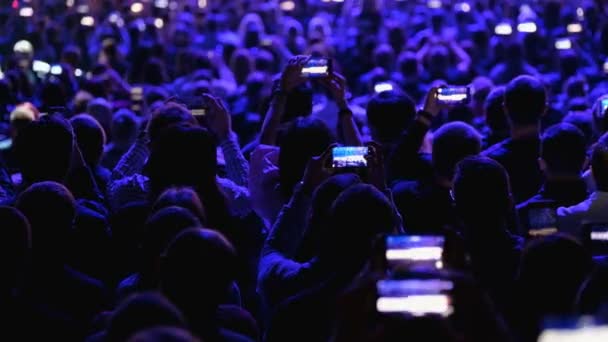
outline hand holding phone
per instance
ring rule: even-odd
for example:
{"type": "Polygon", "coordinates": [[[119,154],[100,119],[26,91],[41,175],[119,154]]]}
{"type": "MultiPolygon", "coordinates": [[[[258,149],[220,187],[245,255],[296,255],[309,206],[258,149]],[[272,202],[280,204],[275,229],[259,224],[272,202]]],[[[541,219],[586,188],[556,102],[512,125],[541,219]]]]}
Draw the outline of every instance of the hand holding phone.
{"type": "Polygon", "coordinates": [[[302,180],[302,182],[306,190],[310,193],[312,193],[316,187],[322,183],[326,179],[331,175],[331,170],[326,167],[331,159],[332,160],[333,151],[336,146],[335,144],[331,144],[321,155],[312,158],[308,161],[302,180]]]}
{"type": "Polygon", "coordinates": [[[368,154],[366,155],[367,163],[367,182],[372,185],[376,187],[378,190],[383,191],[387,188],[386,174],[385,170],[383,149],[381,145],[375,142],[370,142],[366,144],[368,147],[368,154]]]}
{"type": "Polygon", "coordinates": [[[557,214],[555,208],[533,208],[528,210],[528,235],[532,237],[544,236],[552,234],[557,233],[557,214]]]}
{"type": "Polygon", "coordinates": [[[340,109],[345,109],[348,107],[346,99],[346,84],[347,86],[346,78],[340,74],[335,72],[333,72],[327,77],[319,80],[322,85],[328,90],[336,103],[340,109]]]}
{"type": "Polygon", "coordinates": [[[202,98],[206,108],[203,108],[201,113],[205,115],[206,123],[210,130],[222,141],[227,139],[232,131],[232,126],[230,113],[228,111],[220,98],[215,97],[209,94],[203,94],[202,98]]]}
{"type": "Polygon", "coordinates": [[[303,67],[307,60],[311,57],[299,55],[299,56],[292,57],[289,61],[282,74],[281,73],[280,85],[283,91],[290,91],[306,81],[307,79],[301,75],[303,67]]]}

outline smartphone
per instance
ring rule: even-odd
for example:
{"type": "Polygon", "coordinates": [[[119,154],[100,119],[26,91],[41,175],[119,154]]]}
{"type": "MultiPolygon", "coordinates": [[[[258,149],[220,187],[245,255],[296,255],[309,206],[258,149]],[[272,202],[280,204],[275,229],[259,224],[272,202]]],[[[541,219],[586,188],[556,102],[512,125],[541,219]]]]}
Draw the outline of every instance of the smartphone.
{"type": "Polygon", "coordinates": [[[532,237],[547,236],[558,232],[557,225],[557,216],[555,208],[536,208],[528,210],[528,235],[532,237]]]}
{"type": "Polygon", "coordinates": [[[381,280],[376,283],[377,298],[376,305],[377,312],[394,314],[399,313],[417,316],[437,315],[445,317],[449,316],[453,311],[452,301],[450,294],[454,287],[451,281],[436,279],[409,279],[405,280],[381,280]]]}
{"type": "Polygon", "coordinates": [[[43,77],[47,75],[51,70],[51,68],[50,64],[43,61],[38,60],[34,60],[32,63],[32,69],[39,77],[43,77]]]}
{"type": "Polygon", "coordinates": [[[596,256],[600,256],[608,255],[608,223],[593,223],[584,225],[583,231],[585,232],[589,248],[590,248],[592,255],[596,256]]]}
{"type": "Polygon", "coordinates": [[[471,91],[470,87],[466,86],[449,86],[438,88],[437,93],[437,98],[440,103],[451,105],[456,104],[465,104],[469,102],[471,97],[471,91]]]}
{"type": "Polygon", "coordinates": [[[207,112],[207,107],[208,107],[203,98],[197,97],[193,98],[189,98],[184,101],[186,106],[190,111],[192,115],[196,117],[205,116],[207,112]]]}
{"type": "Polygon", "coordinates": [[[590,224],[590,240],[593,242],[605,243],[604,244],[608,243],[608,223],[604,224],[590,224]]]}
{"type": "Polygon", "coordinates": [[[367,167],[367,161],[366,157],[369,153],[369,147],[360,147],[336,147],[332,149],[332,168],[363,168],[367,167]]]}
{"type": "Polygon", "coordinates": [[[533,22],[521,22],[523,23],[519,23],[517,27],[518,32],[523,33],[533,33],[537,31],[537,25],[533,22]]]}
{"type": "Polygon", "coordinates": [[[507,36],[512,34],[513,30],[511,24],[507,23],[500,23],[495,26],[494,33],[499,36],[507,36]]]}
{"type": "Polygon", "coordinates": [[[567,32],[573,34],[577,33],[581,33],[583,29],[581,24],[579,23],[572,23],[567,25],[567,32]]]}
{"type": "Polygon", "coordinates": [[[164,27],[164,20],[161,18],[155,18],[154,21],[154,26],[158,29],[160,30],[161,29],[164,27]]]}
{"type": "Polygon", "coordinates": [[[436,270],[444,268],[442,259],[444,246],[444,237],[440,236],[399,235],[392,235],[386,237],[386,246],[385,257],[389,268],[392,270],[403,268],[410,269],[431,269],[436,270]]]}
{"type": "Polygon", "coordinates": [[[392,84],[388,82],[379,82],[381,83],[376,83],[374,86],[374,92],[377,94],[387,91],[391,91],[394,89],[392,84]]]}
{"type": "Polygon", "coordinates": [[[321,78],[326,77],[330,75],[332,70],[332,64],[331,59],[325,58],[310,58],[303,67],[301,72],[301,76],[307,78],[321,78]]]}
{"type": "Polygon", "coordinates": [[[34,11],[32,7],[24,7],[19,10],[19,16],[24,17],[32,17],[34,13],[34,11]]]}
{"type": "Polygon", "coordinates": [[[63,69],[62,69],[61,65],[53,65],[52,67],[51,65],[50,73],[57,76],[62,74],[63,73],[63,69]]]}
{"type": "Polygon", "coordinates": [[[568,38],[560,38],[555,41],[555,48],[558,50],[568,50],[572,48],[572,41],[568,38]]]}
{"type": "Polygon", "coordinates": [[[86,27],[90,27],[94,26],[95,22],[94,18],[91,16],[84,16],[83,18],[82,16],[80,23],[81,25],[86,27]]]}
{"type": "Polygon", "coordinates": [[[581,316],[572,318],[550,319],[545,320],[543,329],[538,338],[538,342],[593,342],[608,341],[608,326],[601,324],[597,319],[592,316],[581,316]]]}

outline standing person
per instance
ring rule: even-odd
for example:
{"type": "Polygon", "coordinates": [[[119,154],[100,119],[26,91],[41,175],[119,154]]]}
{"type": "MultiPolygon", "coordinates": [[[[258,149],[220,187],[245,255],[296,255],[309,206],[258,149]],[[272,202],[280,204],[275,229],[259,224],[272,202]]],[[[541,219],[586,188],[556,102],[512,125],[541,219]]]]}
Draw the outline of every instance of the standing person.
{"type": "Polygon", "coordinates": [[[540,144],[540,121],[546,110],[547,98],[545,89],[541,82],[532,76],[519,76],[510,82],[506,88],[504,98],[504,108],[510,123],[510,137],[488,148],[482,154],[497,161],[507,170],[511,183],[515,203],[519,203],[533,196],[541,188],[543,176],[538,163],[540,144]]]}

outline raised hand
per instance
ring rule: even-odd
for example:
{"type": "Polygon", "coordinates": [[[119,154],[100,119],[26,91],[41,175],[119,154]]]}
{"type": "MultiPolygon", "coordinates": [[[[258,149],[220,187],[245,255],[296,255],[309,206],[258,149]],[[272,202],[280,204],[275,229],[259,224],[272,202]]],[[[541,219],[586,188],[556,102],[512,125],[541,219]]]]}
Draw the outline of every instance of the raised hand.
{"type": "Polygon", "coordinates": [[[303,65],[309,60],[310,56],[295,56],[288,61],[288,63],[283,72],[280,79],[280,85],[283,91],[289,92],[301,84],[306,82],[306,78],[302,77],[301,73],[303,65]]]}
{"type": "Polygon", "coordinates": [[[232,130],[231,117],[222,100],[209,94],[203,94],[202,96],[207,108],[206,118],[206,123],[208,127],[220,140],[224,140],[228,138],[232,130]]]}

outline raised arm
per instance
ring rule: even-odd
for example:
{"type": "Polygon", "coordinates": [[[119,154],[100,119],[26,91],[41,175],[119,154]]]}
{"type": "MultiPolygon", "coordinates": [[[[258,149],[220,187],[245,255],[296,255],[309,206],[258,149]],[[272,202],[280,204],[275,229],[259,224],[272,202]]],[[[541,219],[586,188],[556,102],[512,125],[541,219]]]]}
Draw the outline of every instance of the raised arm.
{"type": "Polygon", "coordinates": [[[207,127],[217,136],[224,155],[226,166],[227,178],[231,180],[238,185],[247,187],[249,171],[249,164],[243,155],[240,148],[236,134],[232,130],[231,117],[221,99],[204,93],[203,98],[208,107],[208,113],[206,117],[207,127]]]}
{"type": "Polygon", "coordinates": [[[266,241],[262,254],[263,256],[274,253],[278,253],[287,258],[293,258],[301,240],[305,232],[305,225],[306,217],[311,201],[312,194],[316,187],[324,181],[329,175],[325,167],[327,161],[331,156],[333,145],[320,156],[314,157],[309,161],[302,180],[297,187],[289,203],[283,207],[266,241]]]}
{"type": "Polygon", "coordinates": [[[432,88],[429,92],[423,109],[419,111],[416,118],[407,130],[403,133],[389,158],[389,179],[393,180],[397,178],[405,172],[405,168],[415,164],[421,147],[434,118],[438,116],[441,110],[440,105],[437,100],[437,88],[432,88]]]}
{"type": "Polygon", "coordinates": [[[261,130],[260,139],[260,144],[271,145],[276,145],[277,132],[283,116],[286,102],[286,94],[302,83],[306,81],[301,75],[302,65],[308,60],[309,56],[296,56],[289,60],[288,64],[283,72],[279,81],[273,92],[273,96],[261,130]]]}
{"type": "Polygon", "coordinates": [[[141,172],[146,161],[149,155],[147,130],[142,130],[133,145],[129,149],[121,158],[112,171],[111,177],[111,181],[116,181],[121,179],[141,172]]]}
{"type": "Polygon", "coordinates": [[[70,171],[68,175],[67,182],[68,186],[73,193],[74,197],[78,199],[85,199],[95,201],[99,203],[104,203],[104,198],[96,182],[92,172],[84,160],[82,153],[77,142],[75,134],[72,129],[73,143],[72,163],[70,171]]]}
{"type": "Polygon", "coordinates": [[[298,247],[305,233],[305,219],[311,204],[311,198],[314,190],[328,175],[324,167],[325,161],[331,154],[331,147],[320,157],[312,158],[309,162],[302,181],[296,188],[289,203],[283,207],[263,247],[258,270],[258,283],[259,291],[267,304],[273,307],[285,299],[295,294],[299,286],[300,277],[298,275],[303,265],[294,259],[298,247]]]}
{"type": "Polygon", "coordinates": [[[345,144],[351,146],[362,146],[362,141],[359,130],[353,117],[352,112],[349,107],[346,98],[346,85],[347,83],[345,77],[338,73],[333,73],[328,78],[321,80],[321,83],[328,89],[337,105],[339,109],[338,126],[338,131],[343,139],[345,144]]]}
{"type": "Polygon", "coordinates": [[[457,57],[458,62],[457,63],[457,69],[460,71],[465,72],[469,70],[471,63],[471,59],[469,55],[456,41],[450,40],[448,43],[448,45],[453,54],[457,57]]]}

